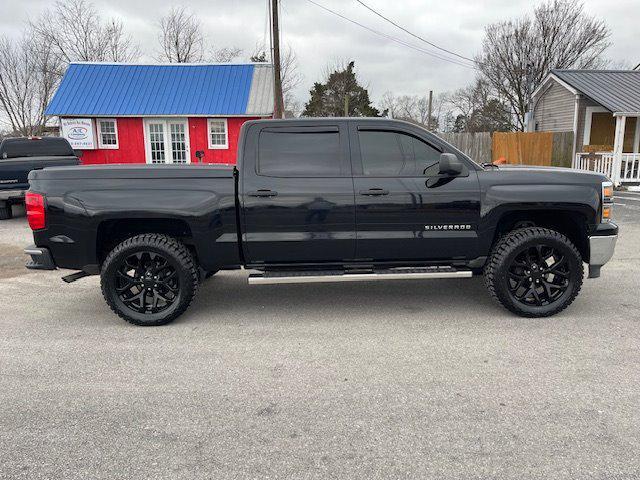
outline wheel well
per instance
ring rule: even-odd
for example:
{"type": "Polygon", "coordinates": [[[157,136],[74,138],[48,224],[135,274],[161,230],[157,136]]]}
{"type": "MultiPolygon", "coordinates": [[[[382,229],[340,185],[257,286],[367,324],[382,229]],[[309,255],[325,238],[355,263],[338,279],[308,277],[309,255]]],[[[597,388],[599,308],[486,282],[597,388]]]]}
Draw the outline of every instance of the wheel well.
{"type": "Polygon", "coordinates": [[[527,210],[506,213],[499,221],[496,231],[494,241],[508,232],[521,227],[530,226],[537,226],[551,229],[563,234],[572,241],[580,253],[583,259],[589,259],[588,230],[588,222],[586,216],[581,213],[572,211],[538,210],[527,210]]]}
{"type": "Polygon", "coordinates": [[[98,228],[96,242],[96,250],[99,264],[101,265],[108,254],[114,247],[126,239],[139,234],[148,233],[156,233],[169,235],[183,242],[195,257],[195,250],[192,240],[192,233],[188,224],[184,220],[149,218],[134,218],[130,219],[124,219],[108,220],[101,223],[98,228]]]}

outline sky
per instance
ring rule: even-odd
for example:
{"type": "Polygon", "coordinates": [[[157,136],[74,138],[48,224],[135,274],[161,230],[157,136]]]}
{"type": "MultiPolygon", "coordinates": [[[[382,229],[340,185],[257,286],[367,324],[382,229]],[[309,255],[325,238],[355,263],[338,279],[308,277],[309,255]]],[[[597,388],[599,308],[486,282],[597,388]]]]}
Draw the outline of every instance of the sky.
{"type": "MultiPolygon", "coordinates": [[[[466,86],[475,76],[474,70],[450,63],[383,38],[333,15],[306,0],[281,0],[282,44],[291,46],[297,55],[303,80],[294,95],[304,103],[314,82],[322,80],[328,65],[354,60],[359,80],[368,87],[373,100],[376,105],[387,90],[399,95],[423,95],[431,89],[436,94],[466,86]]],[[[240,60],[247,60],[256,47],[267,39],[266,0],[198,0],[180,3],[170,0],[93,0],[94,5],[103,16],[119,18],[143,53],[141,61],[153,61],[157,48],[158,21],[172,6],[186,5],[202,20],[207,40],[217,47],[236,46],[245,50],[240,60]]],[[[485,26],[494,22],[515,18],[530,13],[539,2],[528,0],[363,0],[370,6],[416,34],[442,47],[471,58],[480,50],[485,26]]],[[[612,60],[634,66],[640,62],[638,19],[640,15],[640,0],[584,0],[585,13],[606,21],[612,33],[612,45],[605,55],[612,60]]],[[[355,0],[313,0],[375,30],[432,51],[437,51],[415,39],[373,14],[355,0]]],[[[12,37],[20,36],[25,21],[40,14],[54,3],[50,0],[23,0],[19,2],[3,0],[0,33],[12,37]]]]}

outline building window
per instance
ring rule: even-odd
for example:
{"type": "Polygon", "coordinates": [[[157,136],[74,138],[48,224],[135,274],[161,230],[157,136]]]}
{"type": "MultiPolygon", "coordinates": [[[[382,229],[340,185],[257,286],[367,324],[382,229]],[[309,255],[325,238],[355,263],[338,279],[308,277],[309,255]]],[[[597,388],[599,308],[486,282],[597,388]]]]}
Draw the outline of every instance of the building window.
{"type": "Polygon", "coordinates": [[[98,141],[98,147],[102,149],[118,149],[118,143],[117,124],[115,119],[97,119],[98,141]]]}
{"type": "Polygon", "coordinates": [[[227,119],[208,119],[209,145],[208,145],[210,149],[228,149],[228,126],[227,119]]]}

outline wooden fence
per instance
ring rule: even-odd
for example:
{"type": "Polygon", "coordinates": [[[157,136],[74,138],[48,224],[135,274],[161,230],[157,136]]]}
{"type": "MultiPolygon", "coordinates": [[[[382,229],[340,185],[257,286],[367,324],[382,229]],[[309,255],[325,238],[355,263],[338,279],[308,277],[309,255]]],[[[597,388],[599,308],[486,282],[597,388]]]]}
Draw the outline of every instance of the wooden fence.
{"type": "Polygon", "coordinates": [[[547,166],[561,166],[570,167],[572,162],[573,140],[573,132],[494,132],[492,142],[492,161],[503,159],[509,164],[517,164],[547,166]]]}
{"type": "Polygon", "coordinates": [[[468,155],[478,163],[490,162],[502,159],[511,164],[571,167],[572,163],[573,143],[573,132],[496,132],[492,135],[486,132],[480,133],[440,133],[440,137],[468,155]]]}
{"type": "Polygon", "coordinates": [[[437,134],[443,139],[454,146],[477,162],[480,163],[488,163],[492,161],[492,141],[490,132],[470,133],[455,133],[450,132],[437,134]]]}

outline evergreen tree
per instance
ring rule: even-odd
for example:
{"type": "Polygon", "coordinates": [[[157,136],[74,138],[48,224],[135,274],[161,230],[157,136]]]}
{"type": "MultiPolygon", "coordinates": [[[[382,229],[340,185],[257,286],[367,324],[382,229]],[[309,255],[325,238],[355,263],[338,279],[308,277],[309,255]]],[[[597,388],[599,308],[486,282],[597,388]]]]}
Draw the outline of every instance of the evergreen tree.
{"type": "Polygon", "coordinates": [[[350,116],[357,117],[375,117],[380,116],[380,112],[372,106],[367,89],[359,84],[354,69],[354,62],[352,61],[343,69],[337,69],[329,75],[325,83],[316,82],[310,92],[310,99],[306,104],[302,115],[309,117],[335,117],[350,116]]]}

